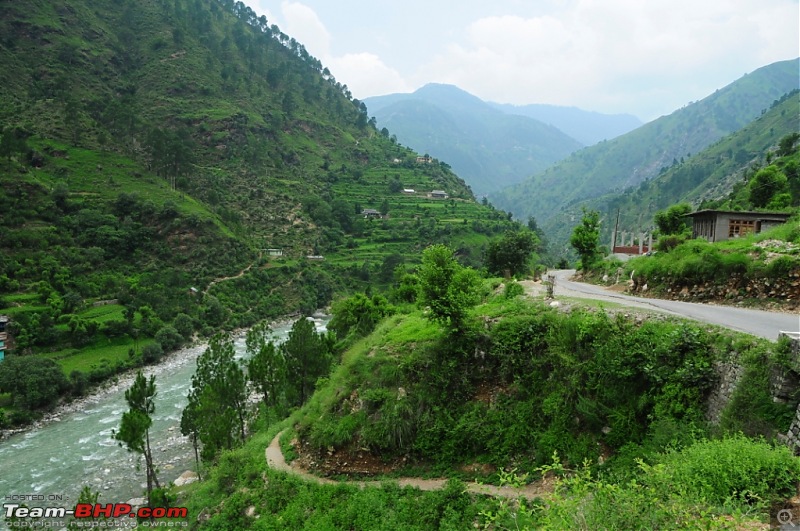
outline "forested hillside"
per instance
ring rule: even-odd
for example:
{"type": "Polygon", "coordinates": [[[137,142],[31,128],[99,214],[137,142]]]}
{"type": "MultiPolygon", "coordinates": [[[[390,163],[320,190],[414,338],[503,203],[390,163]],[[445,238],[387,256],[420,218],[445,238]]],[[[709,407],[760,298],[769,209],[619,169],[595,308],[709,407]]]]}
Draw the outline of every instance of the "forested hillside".
{"type": "Polygon", "coordinates": [[[507,215],[475,202],[470,190],[446,165],[435,160],[417,161],[417,155],[376,130],[363,104],[297,41],[239,2],[227,0],[38,0],[4,4],[0,19],[0,135],[0,313],[9,314],[16,355],[33,353],[55,360],[67,375],[73,372],[74,390],[139,361],[153,361],[193,336],[298,311],[309,312],[328,303],[333,295],[372,280],[390,282],[394,266],[431,243],[446,240],[458,248],[463,261],[478,265],[488,238],[510,226],[507,215]],[[445,190],[448,199],[429,198],[431,190],[445,190]],[[364,208],[382,213],[365,218],[364,208]]]}
{"type": "Polygon", "coordinates": [[[542,225],[563,209],[578,202],[633,187],[658,175],[661,171],[701,151],[724,136],[740,129],[756,118],[787,93],[798,88],[798,59],[776,63],[761,68],[743,77],[702,100],[691,104],[667,116],[662,117],[616,139],[583,149],[556,165],[520,184],[509,188],[491,197],[495,204],[512,212],[522,220],[533,215],[542,225]]]}
{"type": "MultiPolygon", "coordinates": [[[[796,90],[776,101],[764,114],[740,130],[719,140],[703,151],[661,169],[659,175],[634,187],[586,201],[575,203],[565,208],[544,225],[547,232],[554,240],[567,241],[572,225],[567,221],[580,216],[582,207],[598,210],[607,220],[615,220],[618,210],[620,214],[620,230],[630,231],[648,231],[653,229],[653,217],[656,212],[678,202],[689,202],[695,207],[725,198],[732,190],[743,188],[756,171],[766,163],[770,150],[776,148],[784,137],[800,130],[799,99],[800,93],[796,90]]],[[[612,223],[602,225],[602,242],[610,242],[612,223]]]]}
{"type": "Polygon", "coordinates": [[[550,124],[525,116],[504,112],[453,85],[428,84],[411,94],[395,94],[364,99],[370,112],[376,117],[378,128],[386,127],[402,142],[422,153],[428,153],[449,163],[477,194],[493,193],[507,186],[519,182],[532,173],[543,170],[581,147],[581,143],[550,124]]]}

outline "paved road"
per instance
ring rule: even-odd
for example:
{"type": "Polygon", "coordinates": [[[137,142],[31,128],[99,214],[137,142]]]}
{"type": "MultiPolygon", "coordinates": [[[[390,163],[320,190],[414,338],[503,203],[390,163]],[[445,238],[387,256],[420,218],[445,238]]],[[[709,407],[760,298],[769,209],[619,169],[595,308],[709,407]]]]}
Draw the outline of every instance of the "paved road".
{"type": "Polygon", "coordinates": [[[722,326],[772,340],[776,340],[780,331],[796,332],[800,331],[800,315],[787,313],[762,311],[735,307],[629,296],[617,293],[595,285],[571,281],[568,279],[575,274],[575,270],[560,270],[553,272],[556,277],[555,296],[568,296],[612,301],[620,304],[653,309],[675,315],[722,326]]]}

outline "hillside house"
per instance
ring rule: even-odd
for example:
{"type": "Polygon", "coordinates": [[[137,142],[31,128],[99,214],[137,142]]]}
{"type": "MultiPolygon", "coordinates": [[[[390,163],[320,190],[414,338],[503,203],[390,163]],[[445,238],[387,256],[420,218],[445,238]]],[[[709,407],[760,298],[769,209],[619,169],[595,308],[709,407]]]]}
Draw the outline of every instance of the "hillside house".
{"type": "Polygon", "coordinates": [[[402,191],[403,194],[412,195],[413,195],[416,193],[414,189],[404,188],[402,191]]]}
{"type": "Polygon", "coordinates": [[[706,209],[686,215],[692,218],[692,237],[705,239],[710,242],[722,241],[743,236],[752,233],[758,233],[786,222],[791,215],[784,213],[759,212],[745,211],[738,212],[706,209]]]}
{"type": "Polygon", "coordinates": [[[325,259],[325,257],[321,255],[307,255],[306,258],[307,260],[312,261],[324,261],[325,259]]]}
{"type": "Polygon", "coordinates": [[[380,211],[373,209],[363,209],[362,212],[362,216],[363,214],[365,218],[382,218],[383,216],[380,211]]]}
{"type": "Polygon", "coordinates": [[[439,190],[432,190],[434,191],[430,192],[429,197],[437,199],[445,199],[449,198],[449,196],[445,191],[439,190]]]}
{"type": "Polygon", "coordinates": [[[3,361],[5,357],[5,353],[8,347],[8,339],[7,326],[9,322],[9,317],[4,315],[0,315],[0,361],[3,361]]]}
{"type": "Polygon", "coordinates": [[[283,250],[278,248],[269,248],[271,249],[266,249],[267,253],[268,256],[273,257],[279,257],[283,256],[283,250]]]}
{"type": "Polygon", "coordinates": [[[426,164],[431,164],[433,161],[432,157],[426,155],[424,156],[420,156],[416,157],[416,161],[417,163],[426,164]]]}

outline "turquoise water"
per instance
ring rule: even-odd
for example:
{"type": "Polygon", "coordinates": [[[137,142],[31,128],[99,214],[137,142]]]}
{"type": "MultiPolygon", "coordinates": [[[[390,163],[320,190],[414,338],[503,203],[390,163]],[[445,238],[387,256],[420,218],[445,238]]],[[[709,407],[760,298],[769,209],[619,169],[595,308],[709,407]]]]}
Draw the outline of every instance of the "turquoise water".
{"type": "MultiPolygon", "coordinates": [[[[145,480],[144,469],[138,470],[136,456],[118,445],[112,438],[112,430],[118,429],[122,413],[128,409],[123,394],[131,385],[134,375],[128,375],[112,386],[84,400],[71,404],[53,420],[38,428],[12,436],[0,442],[0,499],[10,502],[9,496],[36,495],[49,506],[73,506],[84,484],[100,492],[100,503],[124,502],[143,495],[145,480]]],[[[159,479],[162,484],[170,483],[185,471],[195,469],[194,454],[189,440],[180,434],[179,422],[196,366],[196,358],[205,348],[201,346],[183,350],[170,356],[168,360],[156,367],[147,368],[145,375],[156,374],[157,397],[151,439],[159,479]]],[[[276,342],[284,341],[291,327],[290,323],[272,327],[276,342]]],[[[317,313],[314,321],[318,330],[324,330],[328,318],[317,313]]],[[[244,336],[236,338],[237,358],[244,357],[244,336]]]]}

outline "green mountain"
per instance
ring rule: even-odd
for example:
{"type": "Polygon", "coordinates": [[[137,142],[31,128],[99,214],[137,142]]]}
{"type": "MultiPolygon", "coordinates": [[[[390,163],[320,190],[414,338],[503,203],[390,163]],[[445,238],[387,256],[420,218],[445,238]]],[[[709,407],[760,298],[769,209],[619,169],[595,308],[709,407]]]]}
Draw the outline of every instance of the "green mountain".
{"type": "Polygon", "coordinates": [[[636,117],[629,114],[616,114],[612,115],[583,110],[575,107],[569,107],[541,104],[518,105],[491,103],[494,107],[507,113],[529,117],[553,126],[587,146],[595,144],[604,140],[610,140],[640,127],[643,123],[636,117]]]}
{"type": "Polygon", "coordinates": [[[522,219],[532,215],[543,224],[571,205],[614,191],[620,191],[633,187],[658,175],[662,170],[701,151],[724,136],[740,129],[755,119],[775,101],[798,87],[797,71],[800,59],[773,63],[748,74],[704,99],[658,119],[618,138],[586,148],[520,184],[510,187],[490,197],[495,204],[522,219]]]}
{"type": "Polygon", "coordinates": [[[580,148],[581,144],[554,127],[524,116],[507,114],[452,85],[429,84],[410,94],[396,94],[365,99],[369,112],[375,116],[379,127],[387,127],[403,143],[420,152],[427,153],[450,164],[456,173],[463,178],[478,195],[495,192],[506,186],[520,181],[532,172],[542,170],[580,148]]]}
{"type": "Polygon", "coordinates": [[[297,42],[238,1],[38,0],[5,4],[0,19],[0,210],[0,313],[11,315],[17,351],[48,354],[65,368],[101,375],[127,365],[162,328],[182,328],[186,335],[251,324],[257,320],[325,306],[334,293],[390,280],[393,266],[433,242],[449,242],[465,262],[479,263],[487,239],[511,226],[505,214],[477,203],[468,187],[442,163],[416,161],[418,155],[377,131],[360,102],[297,42]],[[432,190],[444,190],[450,198],[441,201],[428,196],[432,190]],[[379,210],[388,216],[364,216],[363,209],[379,210]]]}
{"type": "MultiPolygon", "coordinates": [[[[731,191],[744,185],[755,170],[764,165],[770,151],[776,147],[781,139],[787,135],[800,131],[800,117],[798,113],[800,91],[795,90],[774,103],[767,112],[740,130],[723,138],[699,153],[668,168],[663,168],[658,176],[626,191],[607,194],[600,197],[568,206],[544,225],[550,236],[559,242],[568,240],[572,225],[568,221],[574,218],[579,218],[583,207],[597,210],[609,220],[616,220],[616,212],[620,212],[620,230],[631,231],[650,231],[653,227],[653,216],[657,211],[679,202],[688,202],[697,207],[704,202],[717,201],[726,198],[731,191]]],[[[612,222],[603,225],[604,242],[610,241],[612,222]]]]}

